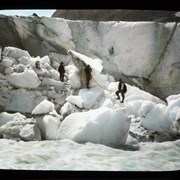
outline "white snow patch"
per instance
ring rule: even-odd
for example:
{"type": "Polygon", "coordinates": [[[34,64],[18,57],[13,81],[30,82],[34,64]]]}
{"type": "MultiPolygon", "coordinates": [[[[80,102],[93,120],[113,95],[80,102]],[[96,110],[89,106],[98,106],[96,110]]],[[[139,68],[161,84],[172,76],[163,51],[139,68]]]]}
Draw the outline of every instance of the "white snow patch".
{"type": "Polygon", "coordinates": [[[83,101],[80,96],[75,96],[71,95],[67,97],[66,100],[67,101],[70,103],[75,105],[79,107],[79,108],[83,108],[83,101]]]}
{"type": "Polygon", "coordinates": [[[32,112],[32,114],[45,114],[50,112],[54,110],[54,104],[51,102],[45,99],[43,101],[36,106],[32,112]]]}

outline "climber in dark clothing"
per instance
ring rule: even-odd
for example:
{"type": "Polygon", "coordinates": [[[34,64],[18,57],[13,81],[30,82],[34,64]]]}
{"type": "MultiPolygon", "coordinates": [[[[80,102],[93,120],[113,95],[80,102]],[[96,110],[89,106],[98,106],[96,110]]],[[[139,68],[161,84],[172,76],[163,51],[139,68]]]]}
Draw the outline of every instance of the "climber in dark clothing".
{"type": "Polygon", "coordinates": [[[41,69],[40,65],[40,61],[36,61],[35,65],[37,69],[41,69]]]}
{"type": "Polygon", "coordinates": [[[3,56],[3,47],[0,46],[1,52],[0,62],[2,62],[3,56]]]}
{"type": "Polygon", "coordinates": [[[116,99],[120,99],[119,93],[121,93],[122,98],[121,103],[123,103],[124,102],[125,94],[127,90],[127,88],[125,84],[122,80],[121,77],[119,80],[118,91],[116,91],[116,95],[119,97],[116,99]]]}
{"type": "Polygon", "coordinates": [[[91,69],[90,65],[87,65],[85,69],[86,79],[86,87],[89,88],[89,83],[92,78],[91,71],[92,73],[92,67],[91,69]]]}
{"type": "Polygon", "coordinates": [[[60,74],[60,81],[63,82],[64,80],[64,76],[65,70],[63,62],[61,62],[59,68],[58,67],[58,71],[60,74]]]}

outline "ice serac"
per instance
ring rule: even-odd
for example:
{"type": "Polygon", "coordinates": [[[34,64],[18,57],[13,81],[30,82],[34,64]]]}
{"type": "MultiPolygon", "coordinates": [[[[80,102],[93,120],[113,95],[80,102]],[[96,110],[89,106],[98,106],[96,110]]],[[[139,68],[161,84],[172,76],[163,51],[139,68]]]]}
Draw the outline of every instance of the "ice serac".
{"type": "Polygon", "coordinates": [[[30,70],[26,68],[24,72],[20,73],[18,73],[14,72],[14,73],[7,76],[7,78],[8,82],[9,82],[14,86],[20,88],[27,88],[34,89],[38,87],[41,83],[41,82],[38,78],[37,74],[32,70],[30,70]],[[28,77],[29,81],[27,81],[27,79],[28,77]]]}
{"type": "Polygon", "coordinates": [[[4,103],[4,109],[7,111],[20,112],[27,113],[31,113],[32,111],[43,99],[42,95],[37,95],[39,94],[32,92],[34,91],[18,90],[20,91],[12,90],[10,91],[8,91],[7,94],[8,96],[6,100],[6,103],[4,103]]]}
{"type": "Polygon", "coordinates": [[[119,108],[120,109],[113,110],[109,108],[105,107],[94,110],[92,110],[85,112],[78,113],[73,113],[65,118],[65,119],[62,123],[58,131],[58,134],[57,139],[70,139],[75,141],[79,143],[91,142],[94,143],[103,144],[108,146],[115,147],[125,144],[127,139],[128,134],[130,125],[130,119],[127,115],[124,110],[119,108]],[[114,133],[109,133],[112,132],[114,133]]]}
{"type": "Polygon", "coordinates": [[[174,21],[166,23],[149,21],[134,22],[118,21],[102,21],[68,20],[61,18],[35,17],[34,16],[24,17],[6,16],[0,15],[0,23],[1,27],[6,27],[6,32],[0,32],[0,36],[4,38],[0,41],[0,45],[4,47],[9,45],[21,48],[27,50],[31,56],[42,56],[49,55],[51,61],[58,62],[57,57],[63,56],[63,61],[69,58],[64,58],[67,54],[68,50],[73,50],[94,59],[96,58],[102,60],[103,72],[113,75],[117,81],[121,77],[127,83],[132,85],[133,84],[152,94],[157,96],[164,100],[170,95],[179,93],[180,87],[179,79],[180,75],[180,56],[179,51],[180,47],[179,43],[180,39],[180,27],[179,23],[174,21]],[[10,41],[10,36],[13,36],[10,41]]]}

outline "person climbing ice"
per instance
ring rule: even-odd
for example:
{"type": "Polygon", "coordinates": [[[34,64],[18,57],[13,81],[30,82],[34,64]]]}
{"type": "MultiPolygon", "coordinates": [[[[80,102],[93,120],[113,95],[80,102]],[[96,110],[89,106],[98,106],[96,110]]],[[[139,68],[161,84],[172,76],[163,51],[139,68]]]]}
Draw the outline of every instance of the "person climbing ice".
{"type": "Polygon", "coordinates": [[[40,62],[41,61],[36,61],[35,65],[37,69],[41,69],[40,62]]]}
{"type": "Polygon", "coordinates": [[[58,67],[58,71],[60,74],[60,81],[63,82],[64,80],[64,75],[65,71],[64,64],[65,63],[61,62],[59,68],[58,67]]]}
{"type": "Polygon", "coordinates": [[[92,79],[92,74],[91,76],[92,68],[89,66],[91,65],[86,65],[85,69],[86,81],[86,87],[89,88],[89,84],[91,79],[92,79]]]}
{"type": "Polygon", "coordinates": [[[124,101],[126,91],[127,93],[127,88],[125,84],[122,80],[121,78],[119,79],[118,90],[117,89],[116,94],[118,98],[116,99],[120,99],[119,93],[121,93],[122,98],[121,103],[125,102],[124,101]]]}

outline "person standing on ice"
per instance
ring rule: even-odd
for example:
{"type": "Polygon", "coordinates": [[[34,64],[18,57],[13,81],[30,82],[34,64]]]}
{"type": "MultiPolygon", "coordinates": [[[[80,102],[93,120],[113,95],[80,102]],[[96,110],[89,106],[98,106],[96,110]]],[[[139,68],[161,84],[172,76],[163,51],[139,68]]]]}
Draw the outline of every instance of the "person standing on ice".
{"type": "Polygon", "coordinates": [[[40,61],[36,61],[35,65],[37,69],[41,69],[40,65],[40,61]]]}
{"type": "Polygon", "coordinates": [[[89,88],[89,83],[92,78],[91,71],[92,73],[92,67],[91,69],[90,65],[86,65],[85,69],[86,81],[86,87],[89,88]]]}
{"type": "Polygon", "coordinates": [[[120,99],[119,93],[121,93],[122,98],[121,103],[125,102],[124,101],[126,91],[127,93],[127,88],[125,84],[122,80],[121,78],[119,79],[118,90],[116,91],[116,95],[119,97],[116,99],[120,99]]]}
{"type": "Polygon", "coordinates": [[[59,68],[58,67],[58,71],[60,74],[60,81],[63,82],[64,80],[64,75],[65,71],[64,64],[65,63],[61,62],[59,68]]]}
{"type": "Polygon", "coordinates": [[[2,62],[3,56],[3,47],[0,47],[1,53],[0,62],[2,62]]]}

